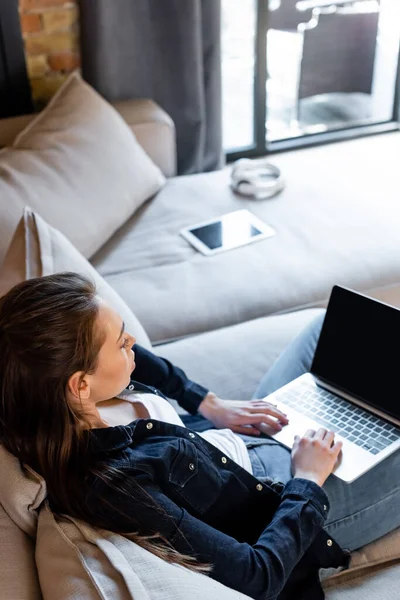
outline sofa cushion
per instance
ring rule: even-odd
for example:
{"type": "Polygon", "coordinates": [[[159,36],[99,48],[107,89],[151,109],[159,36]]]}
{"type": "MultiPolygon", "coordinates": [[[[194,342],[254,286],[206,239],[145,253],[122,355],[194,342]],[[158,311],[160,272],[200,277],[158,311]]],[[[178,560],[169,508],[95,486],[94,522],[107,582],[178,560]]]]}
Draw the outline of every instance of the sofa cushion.
{"type": "Polygon", "coordinates": [[[114,108],[80,78],[79,73],[73,73],[67,80],[48,105],[17,137],[11,146],[0,151],[0,262],[3,257],[19,219],[23,206],[29,204],[54,226],[60,229],[86,257],[90,257],[134,213],[136,209],[159,190],[166,180],[161,172],[138,143],[130,128],[114,108]]]}
{"type": "Polygon", "coordinates": [[[29,467],[21,465],[20,461],[0,444],[0,503],[8,515],[19,528],[34,541],[36,534],[38,514],[41,505],[46,497],[46,487],[42,478],[29,467]]]}
{"type": "Polygon", "coordinates": [[[398,258],[400,215],[398,208],[398,156],[400,133],[377,136],[276,155],[273,160],[288,181],[284,191],[273,199],[256,201],[235,195],[229,188],[230,167],[218,172],[180,177],[169,180],[161,192],[138,212],[93,258],[93,263],[100,272],[118,291],[139,317],[153,343],[213,329],[272,314],[314,305],[325,305],[334,284],[371,292],[389,303],[400,304],[400,262],[398,258]],[[204,256],[191,247],[178,233],[183,227],[244,207],[273,227],[277,233],[274,237],[214,256],[204,256]]]}
{"type": "Polygon", "coordinates": [[[339,584],[349,583],[364,576],[369,574],[376,567],[384,565],[387,566],[396,560],[400,566],[400,527],[384,536],[381,540],[371,543],[352,553],[352,561],[349,569],[340,573],[334,574],[324,579],[323,585],[326,590],[336,587],[339,584]]]}
{"type": "Polygon", "coordinates": [[[352,578],[335,581],[335,586],[326,589],[326,600],[379,600],[394,599],[399,597],[400,577],[400,560],[377,569],[372,568],[366,573],[364,572],[352,578]]]}
{"type": "Polygon", "coordinates": [[[25,207],[0,271],[0,296],[4,294],[14,285],[26,279],[48,275],[65,271],[73,271],[89,277],[95,282],[98,293],[117,311],[125,322],[127,328],[136,338],[138,343],[147,348],[151,348],[151,344],[145,331],[135,316],[118,294],[97,272],[63,234],[46,223],[38,214],[33,212],[29,207],[25,207]]]}
{"type": "MultiPolygon", "coordinates": [[[[41,595],[34,556],[34,545],[32,539],[18,527],[6,512],[0,502],[0,600],[41,600],[41,595]]],[[[0,487],[4,485],[2,481],[0,487]]]]}
{"type": "Polygon", "coordinates": [[[34,541],[36,533],[37,519],[37,510],[45,496],[40,485],[39,479],[35,473],[29,469],[23,470],[18,460],[13,456],[0,444],[0,586],[0,600],[40,600],[41,596],[37,574],[34,552],[34,541]]]}

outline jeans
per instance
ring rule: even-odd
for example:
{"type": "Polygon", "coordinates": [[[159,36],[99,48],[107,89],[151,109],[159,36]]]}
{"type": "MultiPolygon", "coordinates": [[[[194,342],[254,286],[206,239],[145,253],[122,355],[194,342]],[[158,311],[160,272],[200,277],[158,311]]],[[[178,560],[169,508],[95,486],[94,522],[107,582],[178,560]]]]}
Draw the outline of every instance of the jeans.
{"type": "MultiPolygon", "coordinates": [[[[331,508],[324,528],[342,547],[352,551],[373,541],[400,526],[400,451],[397,451],[350,484],[345,483],[334,475],[329,476],[323,487],[330,501],[331,508]]],[[[289,345],[281,354],[261,381],[253,398],[262,398],[304,373],[310,370],[312,360],[324,317],[323,313],[311,322],[289,345]]],[[[285,483],[292,477],[290,465],[290,451],[261,433],[260,437],[241,435],[249,451],[254,477],[268,479],[285,483]]],[[[299,431],[299,435],[306,433],[299,431]]]]}

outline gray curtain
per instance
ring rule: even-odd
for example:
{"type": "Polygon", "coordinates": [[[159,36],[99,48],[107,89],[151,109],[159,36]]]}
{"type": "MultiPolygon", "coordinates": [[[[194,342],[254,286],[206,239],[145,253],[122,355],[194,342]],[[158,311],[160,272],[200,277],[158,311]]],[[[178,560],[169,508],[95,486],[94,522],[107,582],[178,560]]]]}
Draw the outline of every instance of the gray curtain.
{"type": "Polygon", "coordinates": [[[221,72],[220,31],[221,0],[80,0],[81,10],[81,44],[83,77],[109,101],[145,97],[153,99],[170,114],[176,124],[178,149],[178,170],[180,174],[214,170],[222,166],[221,72]]]}

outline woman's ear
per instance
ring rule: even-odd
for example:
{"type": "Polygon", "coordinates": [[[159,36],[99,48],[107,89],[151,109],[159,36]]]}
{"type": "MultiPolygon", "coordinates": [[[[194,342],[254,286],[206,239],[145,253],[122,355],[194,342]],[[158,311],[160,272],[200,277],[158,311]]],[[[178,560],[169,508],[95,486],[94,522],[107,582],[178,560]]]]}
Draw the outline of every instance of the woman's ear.
{"type": "Polygon", "coordinates": [[[87,400],[90,396],[90,386],[86,378],[82,378],[82,370],[73,374],[69,379],[67,384],[67,388],[69,392],[72,396],[75,401],[87,400]]]}

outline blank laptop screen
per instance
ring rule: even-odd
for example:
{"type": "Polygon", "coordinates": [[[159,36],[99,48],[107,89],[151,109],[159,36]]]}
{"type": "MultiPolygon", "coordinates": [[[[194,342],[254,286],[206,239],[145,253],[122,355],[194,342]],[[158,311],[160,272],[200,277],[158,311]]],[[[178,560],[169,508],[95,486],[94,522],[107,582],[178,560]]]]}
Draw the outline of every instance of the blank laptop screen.
{"type": "Polygon", "coordinates": [[[395,417],[400,420],[400,310],[338,286],[333,286],[323,326],[314,357],[311,372],[326,382],[395,417]]]}

